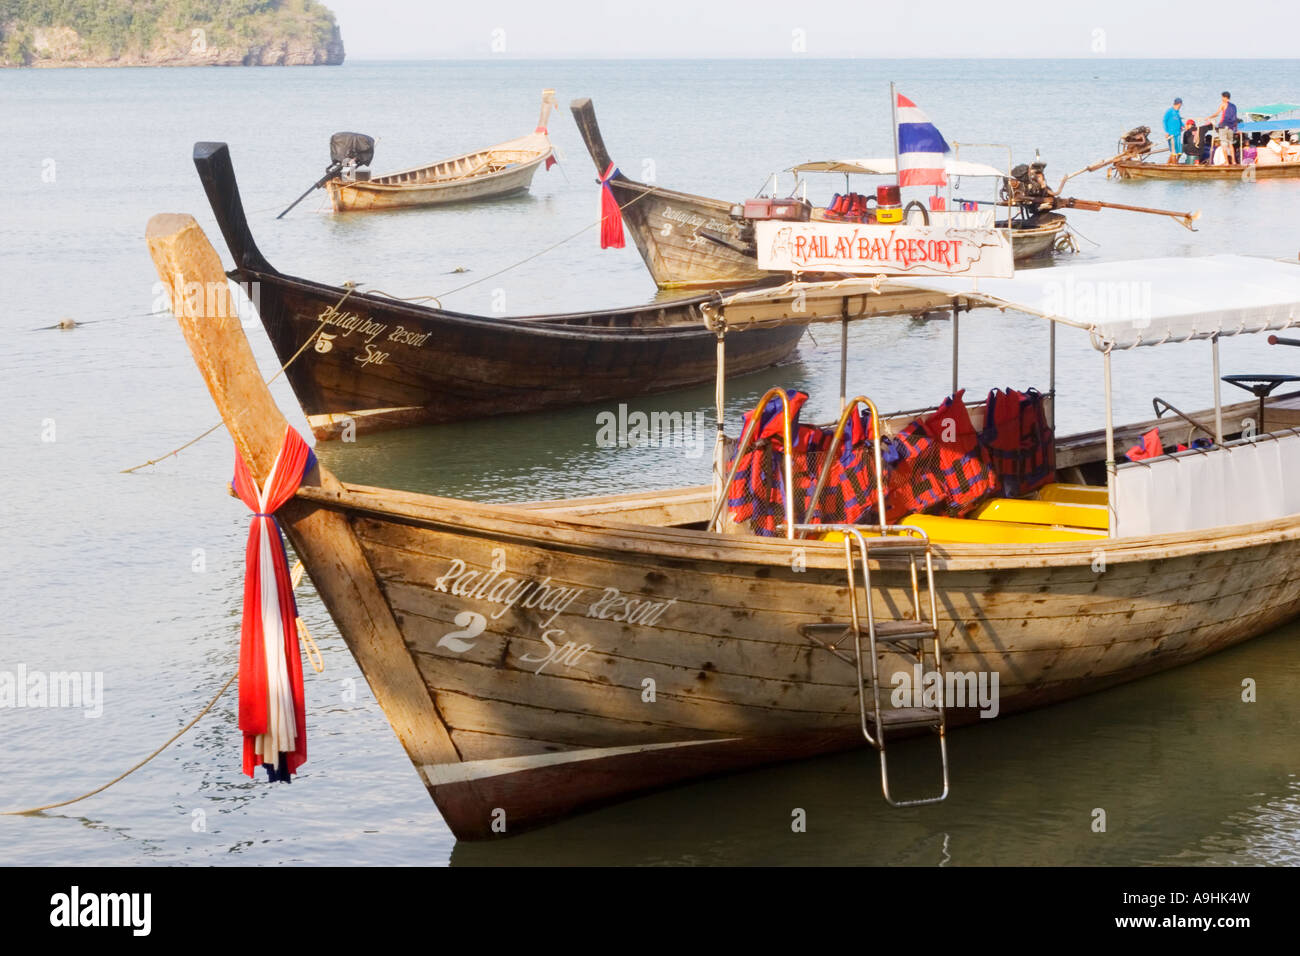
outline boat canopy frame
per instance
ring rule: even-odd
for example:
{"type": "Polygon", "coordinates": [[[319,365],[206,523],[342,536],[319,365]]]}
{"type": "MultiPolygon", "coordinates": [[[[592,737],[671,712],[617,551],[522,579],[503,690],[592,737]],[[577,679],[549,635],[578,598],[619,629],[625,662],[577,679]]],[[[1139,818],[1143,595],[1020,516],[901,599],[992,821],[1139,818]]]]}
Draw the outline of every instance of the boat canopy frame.
{"type": "MultiPolygon", "coordinates": [[[[1219,344],[1220,338],[1285,330],[1300,325],[1300,260],[1225,255],[1193,258],[1141,260],[1117,263],[1094,263],[1019,272],[1011,280],[934,277],[859,277],[823,282],[788,281],[781,290],[840,302],[840,308],[815,308],[794,316],[777,317],[744,310],[758,300],[755,292],[746,290],[717,297],[700,305],[705,323],[717,340],[717,371],[715,391],[716,436],[713,469],[714,520],[725,502],[725,341],[727,334],[776,324],[840,322],[840,414],[847,406],[848,325],[854,321],[936,311],[933,299],[928,308],[901,300],[884,309],[871,309],[872,297],[901,292],[936,293],[947,297],[944,308],[952,318],[952,391],[959,391],[959,314],[981,308],[1018,312],[1048,321],[1050,423],[1055,429],[1056,360],[1056,327],[1060,325],[1088,332],[1092,347],[1102,354],[1109,537],[1116,537],[1116,456],[1111,353],[1118,350],[1208,339],[1211,344],[1216,445],[1224,446],[1219,344]],[[1144,280],[1149,288],[1147,306],[1108,324],[1084,317],[1084,297],[1067,292],[1073,283],[1116,283],[1124,274],[1155,276],[1144,280]],[[1203,298],[1206,286],[1223,285],[1231,298],[1203,298]],[[1058,308],[1052,308],[1044,292],[1051,285],[1062,287],[1058,308]],[[1149,303],[1158,301],[1163,309],[1157,313],[1149,303]],[[1142,335],[1156,325],[1158,334],[1142,335]]],[[[784,426],[789,431],[789,406],[782,391],[784,426]]]]}
{"type": "MultiPolygon", "coordinates": [[[[944,159],[944,169],[947,179],[945,208],[952,212],[954,180],[963,178],[992,179],[999,182],[1012,180],[1013,158],[1011,147],[1005,144],[985,143],[965,143],[953,141],[953,157],[944,159]],[[968,153],[973,149],[993,149],[1007,152],[1007,168],[1003,170],[989,164],[962,159],[961,151],[964,147],[968,153]]],[[[898,161],[896,157],[873,157],[808,161],[770,174],[759,191],[760,196],[764,195],[770,186],[772,196],[777,198],[781,173],[790,173],[794,180],[789,196],[807,200],[807,182],[802,178],[805,173],[843,174],[845,178],[845,190],[851,189],[849,177],[855,175],[898,177],[898,161]]],[[[991,205],[995,211],[999,206],[1008,207],[1008,224],[1010,220],[1010,205],[996,196],[990,201],[977,200],[978,205],[991,205]]],[[[939,195],[939,187],[935,186],[934,195],[939,195]]]]}

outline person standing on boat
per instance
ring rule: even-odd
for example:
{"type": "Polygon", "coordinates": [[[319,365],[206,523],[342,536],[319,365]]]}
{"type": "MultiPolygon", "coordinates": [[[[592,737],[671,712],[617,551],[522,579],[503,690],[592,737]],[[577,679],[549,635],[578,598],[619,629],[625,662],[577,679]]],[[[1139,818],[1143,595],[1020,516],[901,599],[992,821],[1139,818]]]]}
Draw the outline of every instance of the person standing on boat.
{"type": "Polygon", "coordinates": [[[1182,153],[1183,162],[1190,165],[1195,165],[1199,163],[1200,146],[1198,132],[1195,120],[1188,118],[1185,123],[1185,130],[1182,135],[1182,153]]]}
{"type": "Polygon", "coordinates": [[[1178,164],[1181,160],[1182,131],[1183,123],[1180,111],[1183,101],[1179,96],[1173,100],[1173,105],[1165,113],[1163,119],[1163,126],[1166,136],[1169,153],[1167,164],[1178,164]]]}
{"type": "Polygon", "coordinates": [[[1219,141],[1223,149],[1225,164],[1235,164],[1234,139],[1238,123],[1237,109],[1230,99],[1230,94],[1227,90],[1221,93],[1222,101],[1217,111],[1206,118],[1206,122],[1212,123],[1217,127],[1219,141]]]}

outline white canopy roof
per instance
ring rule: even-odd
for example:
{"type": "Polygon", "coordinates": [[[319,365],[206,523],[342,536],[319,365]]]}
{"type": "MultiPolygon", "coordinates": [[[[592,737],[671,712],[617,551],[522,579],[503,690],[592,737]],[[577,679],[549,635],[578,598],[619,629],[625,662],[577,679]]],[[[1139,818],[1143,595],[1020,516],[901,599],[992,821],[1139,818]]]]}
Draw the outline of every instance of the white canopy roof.
{"type": "Polygon", "coordinates": [[[1020,271],[1010,279],[979,279],[909,277],[893,281],[919,288],[960,294],[996,307],[1006,307],[1090,331],[1095,348],[1130,348],[1135,346],[1285,329],[1300,324],[1300,262],[1228,255],[1081,264],[1020,271]]]}
{"type": "MultiPolygon", "coordinates": [[[[883,158],[815,161],[800,164],[792,167],[792,172],[818,172],[881,175],[893,175],[897,172],[894,157],[883,158]]],[[[952,176],[993,177],[1006,177],[1009,172],[985,164],[953,159],[945,159],[945,172],[952,176]]]]}

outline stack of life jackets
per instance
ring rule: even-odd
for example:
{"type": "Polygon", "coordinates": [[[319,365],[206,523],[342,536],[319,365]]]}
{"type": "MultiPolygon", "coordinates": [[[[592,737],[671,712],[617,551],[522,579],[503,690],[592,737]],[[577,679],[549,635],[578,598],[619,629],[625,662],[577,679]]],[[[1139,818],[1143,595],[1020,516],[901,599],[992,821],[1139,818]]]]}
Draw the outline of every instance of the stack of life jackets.
{"type": "MultiPolygon", "coordinates": [[[[874,464],[874,441],[870,412],[859,406],[847,423],[841,442],[829,467],[827,482],[818,501],[810,504],[804,520],[808,523],[835,523],[862,524],[878,522],[877,485],[874,464]]],[[[834,433],[828,429],[819,444],[826,446],[814,453],[817,466],[811,470],[814,475],[820,475],[834,433]]]]}
{"type": "MultiPolygon", "coordinates": [[[[773,398],[763,407],[751,444],[741,457],[734,477],[727,490],[729,513],[734,523],[746,525],[755,535],[777,536],[785,518],[784,444],[781,400],[773,398]]],[[[825,430],[798,423],[799,412],[809,396],[803,391],[786,390],[791,410],[791,429],[794,445],[792,452],[797,502],[806,502],[816,482],[819,455],[829,437],[825,430]]],[[[742,436],[754,412],[745,413],[742,423],[742,436]]]]}
{"type": "MultiPolygon", "coordinates": [[[[908,514],[921,513],[963,518],[989,497],[1026,494],[1055,479],[1054,440],[1040,392],[1005,389],[989,393],[985,429],[977,433],[964,402],[964,389],[947,398],[930,416],[913,420],[896,435],[880,438],[885,490],[886,523],[896,524],[908,514]]],[[[832,430],[798,423],[798,414],[809,396],[802,391],[788,391],[792,414],[793,464],[797,510],[807,524],[871,524],[880,522],[870,413],[860,407],[847,423],[841,445],[829,467],[827,483],[814,509],[807,507],[833,436],[832,430]]],[[[785,514],[784,450],[780,401],[774,398],[762,409],[754,440],[742,457],[727,492],[730,518],[758,535],[777,536],[785,514]]],[[[745,416],[741,429],[748,424],[752,411],[745,416]]]]}
{"type": "Polygon", "coordinates": [[[846,194],[835,194],[825,211],[828,219],[855,221],[864,221],[868,214],[868,209],[866,205],[866,196],[851,192],[846,194]]]}
{"type": "Polygon", "coordinates": [[[882,451],[886,473],[886,506],[888,523],[896,523],[909,513],[923,513],[961,517],[1001,491],[1001,481],[988,452],[981,443],[964,404],[962,390],[949,397],[927,418],[914,420],[892,438],[886,438],[882,451]]]}
{"type": "Polygon", "coordinates": [[[1055,480],[1055,443],[1053,430],[1048,423],[1043,395],[1033,388],[1023,393],[1009,388],[995,389],[988,394],[985,424],[981,438],[1001,481],[1006,497],[1023,496],[1055,480]]]}

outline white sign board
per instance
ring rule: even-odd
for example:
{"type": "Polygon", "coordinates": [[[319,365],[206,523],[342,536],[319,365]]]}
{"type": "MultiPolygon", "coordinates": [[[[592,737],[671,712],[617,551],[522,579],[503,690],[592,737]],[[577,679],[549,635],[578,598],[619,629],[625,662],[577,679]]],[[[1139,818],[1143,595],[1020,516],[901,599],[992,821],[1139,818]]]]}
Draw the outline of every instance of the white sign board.
{"type": "Polygon", "coordinates": [[[1015,274],[1009,232],[991,228],[957,228],[946,226],[884,225],[818,221],[806,222],[763,220],[754,222],[759,268],[779,272],[834,272],[870,275],[962,276],[1008,278],[1015,274]]]}

